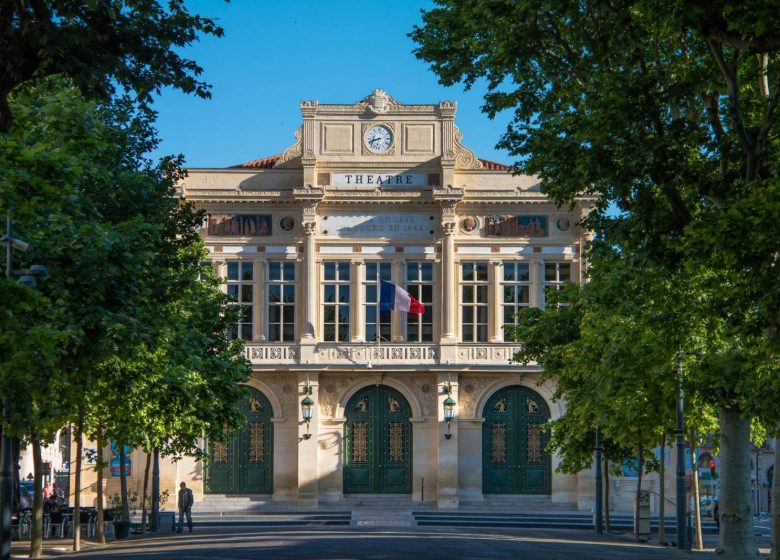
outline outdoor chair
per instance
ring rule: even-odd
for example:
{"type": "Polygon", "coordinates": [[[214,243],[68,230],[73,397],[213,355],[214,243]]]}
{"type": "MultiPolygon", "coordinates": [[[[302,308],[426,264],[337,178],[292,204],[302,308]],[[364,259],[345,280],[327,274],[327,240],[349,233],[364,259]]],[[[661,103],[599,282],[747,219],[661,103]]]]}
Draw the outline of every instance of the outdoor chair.
{"type": "Polygon", "coordinates": [[[65,538],[67,526],[69,520],[70,514],[65,514],[61,512],[51,511],[44,519],[44,529],[43,534],[44,538],[55,536],[61,538],[65,538]]]}

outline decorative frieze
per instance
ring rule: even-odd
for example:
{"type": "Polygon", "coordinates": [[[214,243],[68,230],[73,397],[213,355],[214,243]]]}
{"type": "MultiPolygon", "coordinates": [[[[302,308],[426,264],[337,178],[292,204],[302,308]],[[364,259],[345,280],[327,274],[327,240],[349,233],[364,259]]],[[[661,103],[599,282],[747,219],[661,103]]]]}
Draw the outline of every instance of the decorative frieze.
{"type": "Polygon", "coordinates": [[[511,346],[501,345],[491,345],[489,346],[462,346],[458,348],[458,358],[459,362],[488,362],[493,363],[497,362],[506,364],[510,362],[513,356],[520,348],[515,345],[511,346]]]}
{"type": "Polygon", "coordinates": [[[250,343],[245,346],[245,354],[247,359],[254,364],[258,364],[266,362],[281,363],[296,363],[300,354],[296,345],[281,345],[277,343],[265,345],[255,345],[250,343]]]}

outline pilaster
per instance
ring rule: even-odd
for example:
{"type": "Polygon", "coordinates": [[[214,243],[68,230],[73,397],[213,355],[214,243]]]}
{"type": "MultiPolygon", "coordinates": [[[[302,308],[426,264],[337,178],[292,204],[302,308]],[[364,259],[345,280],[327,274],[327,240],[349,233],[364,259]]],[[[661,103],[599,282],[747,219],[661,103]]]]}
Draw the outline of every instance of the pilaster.
{"type": "Polygon", "coordinates": [[[319,373],[298,373],[297,409],[298,427],[298,505],[306,507],[317,507],[319,498],[319,479],[318,464],[320,407],[319,406],[319,373]],[[308,426],[303,420],[300,402],[305,398],[307,386],[311,391],[310,397],[314,402],[311,421],[308,426]]]}
{"type": "Polygon", "coordinates": [[[317,358],[314,350],[317,339],[317,329],[318,279],[316,257],[317,216],[316,209],[318,203],[324,196],[324,189],[309,186],[293,189],[293,196],[295,200],[300,202],[302,207],[301,219],[303,234],[303,257],[305,272],[303,276],[305,282],[304,287],[305,291],[303,320],[304,322],[302,331],[300,361],[303,364],[315,363],[317,358]]]}
{"type": "Polygon", "coordinates": [[[439,509],[456,509],[459,505],[458,478],[458,407],[455,408],[455,417],[448,428],[447,423],[444,418],[444,409],[443,404],[449,395],[458,403],[458,374],[437,373],[437,389],[438,447],[438,476],[437,505],[439,509]]]}
{"type": "Polygon", "coordinates": [[[531,285],[531,305],[542,309],[545,307],[544,288],[544,265],[542,261],[533,261],[530,263],[531,285]]]}
{"type": "Polygon", "coordinates": [[[316,155],[318,151],[318,141],[316,131],[316,124],[315,119],[319,106],[317,101],[302,101],[300,106],[303,119],[302,136],[302,149],[301,162],[303,170],[303,181],[304,185],[316,185],[316,155]]]}
{"type": "Polygon", "coordinates": [[[266,261],[254,261],[254,283],[255,289],[253,290],[254,300],[253,305],[254,315],[253,319],[255,328],[254,331],[254,339],[258,341],[263,341],[267,340],[266,325],[266,313],[267,307],[265,303],[267,299],[266,265],[266,261]]]}
{"type": "Polygon", "coordinates": [[[503,341],[503,323],[501,282],[503,277],[503,264],[501,260],[494,259],[489,261],[488,279],[489,281],[489,291],[488,302],[490,311],[489,314],[489,342],[494,343],[503,341]]]}
{"type": "MultiPolygon", "coordinates": [[[[441,204],[441,232],[442,260],[441,275],[442,281],[441,316],[442,332],[440,346],[453,346],[457,343],[456,334],[457,297],[456,284],[455,247],[456,216],[455,205],[464,198],[464,190],[448,186],[433,189],[433,199],[441,204]]],[[[455,352],[442,348],[441,353],[442,362],[447,363],[455,360],[455,352]]]]}
{"type": "MultiPolygon", "coordinates": [[[[405,342],[407,333],[407,312],[398,312],[392,323],[391,338],[392,342],[405,342]]],[[[405,261],[402,259],[394,259],[392,263],[391,276],[391,282],[398,286],[404,287],[406,283],[405,268],[405,261]]]]}
{"type": "Polygon", "coordinates": [[[365,294],[363,288],[363,284],[365,280],[365,272],[366,268],[362,260],[356,259],[351,261],[351,277],[352,279],[350,288],[352,292],[351,303],[352,324],[350,329],[352,333],[351,342],[365,342],[365,294]]]}

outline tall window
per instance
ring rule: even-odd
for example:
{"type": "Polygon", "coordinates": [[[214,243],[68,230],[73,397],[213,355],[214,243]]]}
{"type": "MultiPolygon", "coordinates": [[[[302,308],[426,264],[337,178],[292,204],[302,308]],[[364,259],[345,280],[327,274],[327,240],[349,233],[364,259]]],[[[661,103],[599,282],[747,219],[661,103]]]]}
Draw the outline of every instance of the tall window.
{"type": "Polygon", "coordinates": [[[366,277],[364,286],[365,292],[365,331],[366,341],[377,341],[378,337],[382,340],[391,341],[391,311],[381,311],[379,307],[380,291],[380,281],[391,281],[391,263],[367,262],[366,266],[366,277]]]}
{"type": "Polygon", "coordinates": [[[295,262],[287,261],[269,261],[268,266],[268,341],[286,342],[295,340],[295,262]]]}
{"type": "Polygon", "coordinates": [[[545,278],[545,289],[549,288],[559,290],[563,288],[564,282],[569,281],[571,277],[571,267],[570,263],[562,262],[549,262],[544,264],[545,278]]]}
{"type": "Polygon", "coordinates": [[[323,287],[323,310],[324,322],[323,341],[341,341],[345,342],[350,340],[350,312],[349,308],[350,300],[350,262],[325,262],[324,266],[323,287]]]}
{"type": "Polygon", "coordinates": [[[522,308],[530,306],[530,279],[529,264],[524,262],[506,262],[503,264],[502,297],[502,310],[503,324],[511,326],[516,324],[515,314],[522,308]]]}
{"type": "Polygon", "coordinates": [[[433,263],[427,262],[419,262],[417,263],[407,263],[406,270],[406,288],[410,295],[414,297],[424,305],[426,310],[424,314],[407,314],[407,341],[414,342],[433,342],[433,263]]]}
{"type": "Polygon", "coordinates": [[[467,342],[487,342],[488,338],[488,262],[466,262],[461,265],[462,274],[461,281],[461,322],[462,341],[467,342]]]}
{"type": "Polygon", "coordinates": [[[242,338],[246,340],[253,340],[253,321],[254,281],[253,262],[239,261],[228,261],[227,266],[227,293],[234,304],[240,306],[241,313],[238,323],[231,333],[234,338],[242,338]]]}

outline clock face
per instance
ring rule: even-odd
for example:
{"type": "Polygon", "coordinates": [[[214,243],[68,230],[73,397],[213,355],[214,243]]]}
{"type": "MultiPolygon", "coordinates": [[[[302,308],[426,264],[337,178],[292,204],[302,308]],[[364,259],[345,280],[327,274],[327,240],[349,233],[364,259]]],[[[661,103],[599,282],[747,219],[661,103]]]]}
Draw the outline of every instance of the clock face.
{"type": "Polygon", "coordinates": [[[393,136],[389,128],[383,125],[375,125],[366,130],[364,140],[365,138],[365,144],[370,151],[377,153],[384,153],[388,151],[392,144],[393,136]]]}

